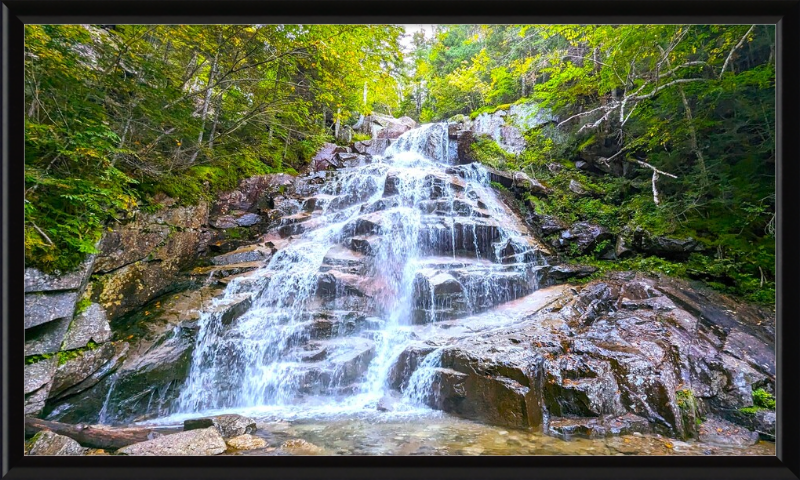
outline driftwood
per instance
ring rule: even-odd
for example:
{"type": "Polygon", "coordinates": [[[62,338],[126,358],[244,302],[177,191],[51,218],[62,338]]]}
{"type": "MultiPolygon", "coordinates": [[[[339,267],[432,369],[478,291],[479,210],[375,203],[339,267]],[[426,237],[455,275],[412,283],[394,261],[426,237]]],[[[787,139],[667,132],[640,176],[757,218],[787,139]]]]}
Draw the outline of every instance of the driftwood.
{"type": "Polygon", "coordinates": [[[49,430],[57,434],[66,436],[73,439],[83,446],[104,449],[118,449],[132,444],[147,441],[162,435],[149,428],[141,427],[113,427],[102,425],[67,424],[58,422],[48,421],[36,418],[25,417],[25,432],[27,437],[43,430],[49,430]]]}

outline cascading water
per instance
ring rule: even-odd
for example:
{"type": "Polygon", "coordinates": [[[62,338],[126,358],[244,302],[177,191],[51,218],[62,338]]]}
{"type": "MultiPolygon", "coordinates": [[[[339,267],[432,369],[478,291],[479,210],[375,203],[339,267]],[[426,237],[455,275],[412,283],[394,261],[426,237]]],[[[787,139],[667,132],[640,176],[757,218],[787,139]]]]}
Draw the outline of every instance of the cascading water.
{"type": "MultiPolygon", "coordinates": [[[[177,414],[249,408],[306,410],[320,407],[327,412],[373,408],[388,391],[387,379],[394,361],[406,346],[421,339],[415,325],[429,325],[479,312],[530,293],[537,288],[537,268],[543,261],[525,228],[491,190],[487,171],[478,164],[453,166],[456,146],[449,141],[447,124],[428,124],[404,134],[370,164],[328,172],[328,178],[315,195],[296,205],[286,204],[279,235],[291,239],[263,268],[250,275],[231,281],[212,309],[203,313],[189,376],[172,411],[177,414]],[[219,313],[227,303],[247,296],[252,300],[249,310],[228,325],[219,313]]],[[[418,402],[437,365],[438,354],[430,354],[404,390],[410,405],[418,402]]]]}

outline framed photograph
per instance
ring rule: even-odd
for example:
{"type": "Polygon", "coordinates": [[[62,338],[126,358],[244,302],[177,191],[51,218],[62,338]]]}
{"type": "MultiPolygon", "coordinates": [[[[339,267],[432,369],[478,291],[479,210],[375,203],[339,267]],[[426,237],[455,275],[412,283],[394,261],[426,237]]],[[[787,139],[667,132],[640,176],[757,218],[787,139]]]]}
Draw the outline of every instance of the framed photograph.
{"type": "Polygon", "coordinates": [[[716,1],[369,2],[359,1],[157,2],[7,1],[2,10],[3,401],[2,476],[9,478],[550,478],[798,478],[797,327],[790,312],[791,272],[798,264],[790,233],[797,170],[799,2],[716,1]]]}

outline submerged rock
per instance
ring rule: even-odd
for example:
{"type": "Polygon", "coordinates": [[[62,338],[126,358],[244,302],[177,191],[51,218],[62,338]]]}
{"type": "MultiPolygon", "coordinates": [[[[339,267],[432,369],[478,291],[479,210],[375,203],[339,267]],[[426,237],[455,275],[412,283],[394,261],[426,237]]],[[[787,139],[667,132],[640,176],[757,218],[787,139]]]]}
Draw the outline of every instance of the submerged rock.
{"type": "Polygon", "coordinates": [[[281,445],[280,450],[292,455],[319,455],[324,454],[324,449],[302,439],[293,439],[285,442],[281,445]]]}

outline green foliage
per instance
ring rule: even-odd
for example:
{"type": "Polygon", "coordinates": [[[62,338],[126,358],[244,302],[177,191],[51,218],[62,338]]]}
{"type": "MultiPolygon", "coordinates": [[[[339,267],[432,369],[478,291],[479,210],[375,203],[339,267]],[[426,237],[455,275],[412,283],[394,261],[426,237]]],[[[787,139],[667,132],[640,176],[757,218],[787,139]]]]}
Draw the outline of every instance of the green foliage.
{"type": "Polygon", "coordinates": [[[765,390],[760,388],[753,391],[752,394],[753,401],[755,406],[758,407],[770,410],[774,410],[776,406],[776,402],[774,396],[765,390]]]}
{"type": "Polygon", "coordinates": [[[68,361],[82,356],[85,352],[96,349],[99,345],[94,342],[90,340],[86,346],[71,350],[61,351],[57,353],[58,360],[58,364],[62,365],[68,362],[68,361]]]}
{"type": "Polygon", "coordinates": [[[57,354],[41,354],[37,355],[27,356],[25,359],[25,364],[28,365],[40,362],[40,361],[45,360],[52,357],[57,354]]]}
{"type": "Polygon", "coordinates": [[[509,161],[513,160],[513,155],[509,154],[504,150],[491,138],[484,136],[480,136],[471,144],[470,149],[472,155],[477,161],[491,166],[497,168],[505,168],[509,161]]]}
{"type": "Polygon", "coordinates": [[[79,300],[76,304],[76,306],[74,316],[77,316],[84,312],[92,303],[91,299],[89,298],[84,297],[79,300]]]}
{"type": "Polygon", "coordinates": [[[88,252],[92,254],[106,224],[123,218],[136,208],[148,208],[150,196],[161,191],[183,203],[192,203],[234,186],[245,176],[275,172],[295,173],[304,166],[330,131],[324,117],[338,111],[344,116],[397,107],[397,72],[403,60],[398,42],[401,27],[384,25],[27,25],[25,29],[25,263],[53,273],[73,270],[88,252]]]}

